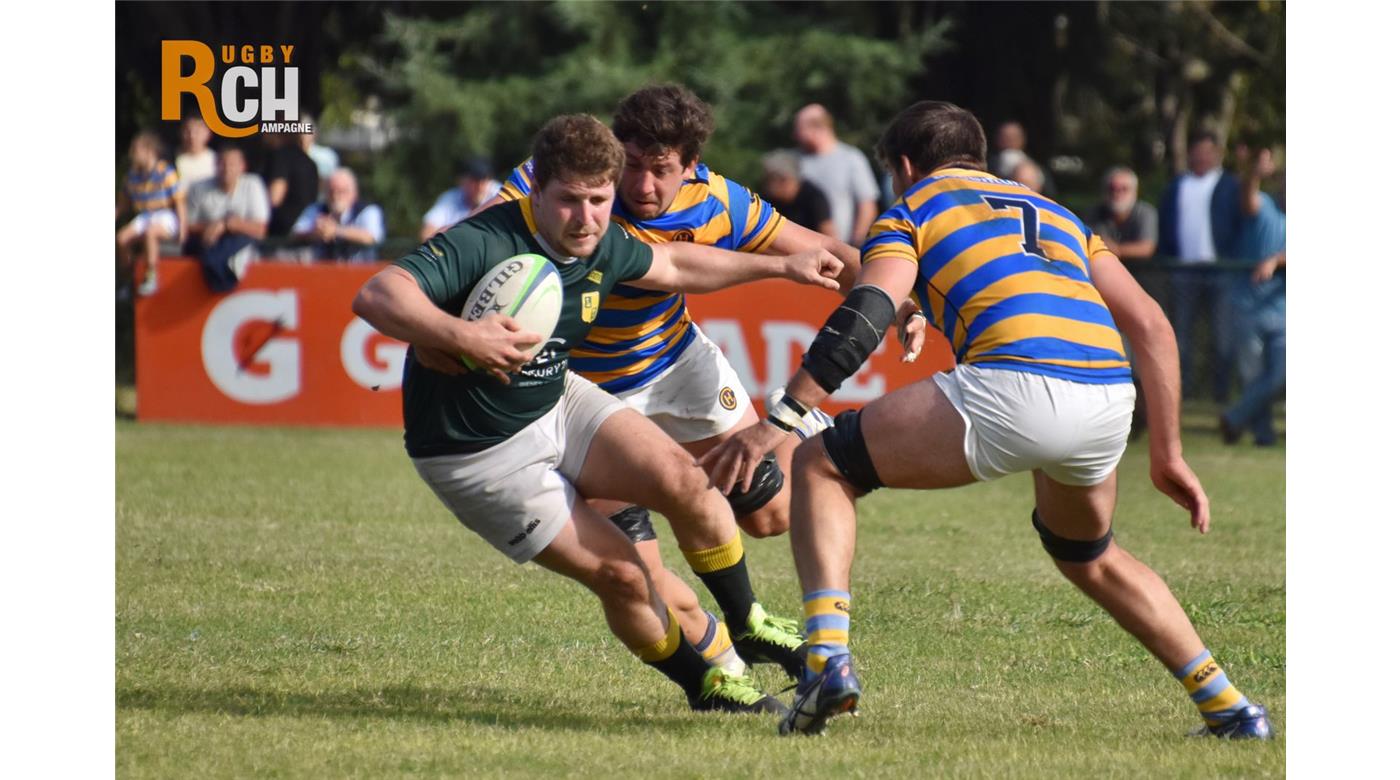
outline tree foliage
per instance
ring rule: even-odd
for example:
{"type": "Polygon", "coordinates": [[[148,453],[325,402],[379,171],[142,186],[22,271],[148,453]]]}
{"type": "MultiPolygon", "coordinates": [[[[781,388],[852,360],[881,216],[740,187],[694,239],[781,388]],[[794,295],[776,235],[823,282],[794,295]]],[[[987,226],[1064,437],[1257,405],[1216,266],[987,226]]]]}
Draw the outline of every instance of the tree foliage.
{"type": "Polygon", "coordinates": [[[502,167],[525,158],[535,130],[552,115],[588,111],[607,121],[619,99],[647,83],[674,81],[687,85],[714,106],[719,130],[705,152],[707,162],[739,179],[754,182],[763,152],[788,144],[792,113],[808,102],[823,102],[840,118],[843,138],[869,147],[889,117],[910,101],[923,56],[946,48],[945,22],[908,36],[885,39],[841,24],[793,24],[793,17],[822,10],[795,7],[786,15],[772,3],[595,3],[553,2],[536,4],[479,4],[450,19],[426,19],[387,14],[380,44],[393,55],[380,59],[361,58],[359,65],[389,99],[393,116],[405,134],[371,175],[376,192],[406,219],[439,189],[451,183],[451,162],[465,153],[486,153],[502,167]]]}

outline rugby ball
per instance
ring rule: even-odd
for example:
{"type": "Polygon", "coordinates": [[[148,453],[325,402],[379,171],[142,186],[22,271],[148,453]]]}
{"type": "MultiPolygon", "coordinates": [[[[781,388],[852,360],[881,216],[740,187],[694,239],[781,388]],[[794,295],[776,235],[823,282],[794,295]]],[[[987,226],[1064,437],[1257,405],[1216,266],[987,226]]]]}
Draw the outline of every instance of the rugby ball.
{"type": "MultiPolygon", "coordinates": [[[[553,333],[561,313],[563,296],[563,282],[553,263],[539,254],[521,254],[509,258],[492,267],[469,293],[461,315],[465,320],[477,320],[495,311],[511,317],[526,331],[540,334],[542,338],[538,344],[525,351],[531,359],[543,348],[553,333]]],[[[476,368],[463,357],[469,367],[476,368]]]]}

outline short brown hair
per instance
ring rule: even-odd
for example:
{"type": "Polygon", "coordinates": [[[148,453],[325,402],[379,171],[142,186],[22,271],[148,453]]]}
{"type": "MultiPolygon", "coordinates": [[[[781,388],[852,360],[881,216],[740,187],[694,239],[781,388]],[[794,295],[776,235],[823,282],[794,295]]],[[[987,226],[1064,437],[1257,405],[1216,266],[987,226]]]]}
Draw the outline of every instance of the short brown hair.
{"type": "Polygon", "coordinates": [[[710,107],[691,91],[679,85],[667,84],[645,87],[624,98],[618,105],[613,117],[613,132],[621,142],[634,144],[650,155],[661,155],[672,149],[678,153],[681,164],[687,166],[697,161],[701,150],[714,130],[714,119],[710,107]]]}
{"type": "Polygon", "coordinates": [[[606,126],[596,118],[586,114],[559,115],[546,123],[535,136],[532,147],[535,187],[542,190],[553,178],[566,178],[594,184],[606,181],[616,185],[620,179],[624,155],[621,145],[606,126]]]}
{"type": "Polygon", "coordinates": [[[982,127],[973,114],[951,103],[940,101],[920,101],[901,111],[883,133],[877,144],[877,152],[882,163],[893,170],[901,156],[908,157],[916,171],[925,174],[949,164],[958,164],[981,170],[986,170],[986,137],[982,127]]]}

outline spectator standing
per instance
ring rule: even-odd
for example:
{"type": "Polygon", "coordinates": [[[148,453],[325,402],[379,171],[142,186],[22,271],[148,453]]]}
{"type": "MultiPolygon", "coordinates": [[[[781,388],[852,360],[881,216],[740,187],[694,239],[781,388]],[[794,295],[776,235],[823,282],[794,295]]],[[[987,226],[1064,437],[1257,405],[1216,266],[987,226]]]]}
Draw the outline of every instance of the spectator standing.
{"type": "Polygon", "coordinates": [[[360,202],[355,174],[350,169],[341,167],[328,178],[326,199],[307,205],[292,228],[293,239],[311,245],[311,259],[356,262],[371,262],[377,259],[377,247],[385,238],[383,211],[378,205],[360,202]]]}
{"type": "Polygon", "coordinates": [[[1231,279],[1213,265],[1234,247],[1240,218],[1238,179],[1222,169],[1219,143],[1212,133],[1200,132],[1192,135],[1188,151],[1188,170],[1171,180],[1159,201],[1161,253],[1175,258],[1187,267],[1174,268],[1169,274],[1172,291],[1171,319],[1180,350],[1183,395],[1189,394],[1195,385],[1192,335],[1203,306],[1211,322],[1213,397],[1222,404],[1228,395],[1232,362],[1231,315],[1230,311],[1231,279]]]}
{"type": "Polygon", "coordinates": [[[801,176],[818,187],[826,195],[839,240],[857,246],[862,245],[867,231],[877,215],[877,203],[880,193],[873,171],[865,155],[853,146],[839,141],[834,130],[834,122],[828,111],[820,104],[809,104],[797,113],[794,122],[794,136],[802,154],[800,166],[801,176]]]}
{"type": "Polygon", "coordinates": [[[463,161],[459,166],[457,186],[442,193],[428,211],[424,214],[419,238],[422,242],[466,218],[481,205],[495,196],[502,186],[501,182],[493,178],[490,161],[484,157],[474,156],[463,161]]]}
{"type": "Polygon", "coordinates": [[[199,259],[206,283],[212,292],[220,293],[233,289],[243,277],[249,264],[256,255],[258,242],[266,237],[271,210],[267,190],[258,176],[247,172],[247,165],[243,150],[230,144],[218,153],[217,178],[193,186],[190,190],[189,238],[186,243],[185,252],[199,259]]]}
{"type": "Polygon", "coordinates": [[[826,197],[816,186],[802,179],[800,173],[800,158],[795,153],[788,151],[773,151],[763,157],[764,181],[761,195],[783,216],[801,226],[840,240],[826,197]]]}
{"type": "Polygon", "coordinates": [[[1221,430],[1226,443],[1235,443],[1248,428],[1258,446],[1272,446],[1277,440],[1272,411],[1273,402],[1284,387],[1286,363],[1286,277],[1285,271],[1286,227],[1285,213],[1261,186],[1275,172],[1272,151],[1265,147],[1256,152],[1241,144],[1236,152],[1243,178],[1240,189],[1241,220],[1233,252],[1239,259],[1257,263],[1247,279],[1242,275],[1236,279],[1232,291],[1232,305],[1237,317],[1237,364],[1243,384],[1242,397],[1220,417],[1221,430]]]}
{"type": "Polygon", "coordinates": [[[187,192],[196,183],[213,179],[216,172],[216,153],[208,147],[212,133],[201,117],[186,117],[181,126],[181,145],[175,159],[175,166],[179,179],[179,186],[182,192],[187,192]]]}
{"type": "Polygon", "coordinates": [[[143,250],[144,278],[138,281],[137,294],[147,296],[157,291],[157,265],[161,240],[184,241],[185,199],[178,186],[178,175],[174,167],[162,159],[160,140],[154,132],[144,131],[137,134],[130,146],[131,167],[118,198],[117,213],[118,218],[129,211],[135,211],[135,217],[116,232],[116,246],[119,272],[123,275],[134,272],[132,253],[139,248],[143,250]]]}
{"type": "Polygon", "coordinates": [[[316,164],[307,152],[314,142],[314,134],[307,133],[294,136],[294,143],[284,142],[272,150],[267,159],[263,177],[266,182],[272,213],[269,228],[269,235],[277,237],[288,236],[298,218],[308,206],[315,203],[318,197],[320,177],[316,164]]]}
{"type": "Polygon", "coordinates": [[[1138,177],[1130,168],[1119,166],[1109,170],[1103,179],[1103,199],[1090,213],[1089,226],[1105,243],[1108,249],[1124,261],[1145,261],[1153,258],[1158,242],[1158,211],[1150,204],[1139,200],[1138,177]]]}
{"type": "Polygon", "coordinates": [[[302,121],[309,123],[312,127],[310,144],[306,148],[307,155],[312,159],[317,168],[319,181],[322,185],[327,182],[332,173],[340,166],[338,154],[333,148],[316,143],[319,136],[314,115],[304,114],[302,121]]]}

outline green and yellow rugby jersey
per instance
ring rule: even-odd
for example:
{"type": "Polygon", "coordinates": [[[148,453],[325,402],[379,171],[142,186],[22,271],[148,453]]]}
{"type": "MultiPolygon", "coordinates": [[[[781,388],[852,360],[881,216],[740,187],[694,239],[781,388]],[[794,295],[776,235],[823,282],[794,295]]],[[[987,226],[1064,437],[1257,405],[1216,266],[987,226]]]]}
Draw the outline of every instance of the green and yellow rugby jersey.
{"type": "Polygon", "coordinates": [[[652,266],[652,248],[611,222],[593,255],[583,258],[560,257],[539,239],[528,197],[481,213],[439,234],[393,264],[410,272],[426,295],[442,310],[459,317],[471,289],[498,263],[514,255],[531,252],[551,259],[560,274],[564,291],[561,317],[542,351],[504,384],[481,372],[452,377],[420,366],[410,353],[405,362],[403,381],[403,413],[406,449],[412,458],[479,452],[506,440],[552,409],[562,395],[569,351],[583,340],[600,312],[600,305],[617,283],[642,278],[652,266]]]}

